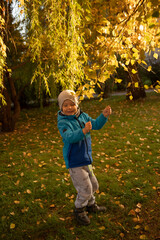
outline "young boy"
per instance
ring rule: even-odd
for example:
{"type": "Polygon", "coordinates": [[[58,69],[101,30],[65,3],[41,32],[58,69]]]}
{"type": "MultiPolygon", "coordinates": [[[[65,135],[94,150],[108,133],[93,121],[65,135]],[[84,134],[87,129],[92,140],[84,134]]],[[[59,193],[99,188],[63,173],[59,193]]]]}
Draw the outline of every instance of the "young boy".
{"type": "Polygon", "coordinates": [[[63,154],[66,166],[67,170],[68,168],[74,186],[77,191],[77,197],[75,203],[75,211],[74,209],[75,216],[78,222],[83,225],[89,225],[90,221],[85,210],[88,212],[103,212],[107,209],[105,207],[101,207],[96,204],[95,199],[94,193],[98,190],[99,185],[97,180],[93,172],[92,165],[92,156],[91,141],[90,130],[98,130],[102,128],[107,121],[110,114],[111,114],[111,109],[108,105],[99,116],[97,119],[93,119],[79,109],[78,104],[78,100],[76,96],[74,91],[68,90],[64,90],[59,94],[58,99],[60,110],[58,113],[58,128],[63,139],[64,146],[63,149],[63,154]]]}

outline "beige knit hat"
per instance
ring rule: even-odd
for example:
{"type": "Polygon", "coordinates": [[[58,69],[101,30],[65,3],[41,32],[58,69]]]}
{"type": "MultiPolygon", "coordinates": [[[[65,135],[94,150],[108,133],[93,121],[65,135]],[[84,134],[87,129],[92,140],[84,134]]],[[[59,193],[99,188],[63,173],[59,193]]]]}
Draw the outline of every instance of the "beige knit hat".
{"type": "Polygon", "coordinates": [[[72,90],[65,90],[63,91],[59,94],[58,99],[59,108],[62,109],[62,106],[65,100],[70,100],[75,103],[75,104],[78,108],[78,99],[75,92],[72,90]]]}

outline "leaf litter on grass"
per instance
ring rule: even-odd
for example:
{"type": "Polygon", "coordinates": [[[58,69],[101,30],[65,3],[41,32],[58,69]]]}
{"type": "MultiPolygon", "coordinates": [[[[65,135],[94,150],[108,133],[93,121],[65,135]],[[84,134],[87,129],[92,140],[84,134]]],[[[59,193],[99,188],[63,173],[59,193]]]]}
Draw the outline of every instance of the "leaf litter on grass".
{"type": "Polygon", "coordinates": [[[15,235],[15,239],[26,238],[50,239],[52,235],[56,233],[57,239],[73,239],[86,237],[86,239],[106,239],[117,239],[117,238],[130,240],[137,239],[150,239],[158,237],[158,228],[155,224],[159,221],[158,210],[158,199],[157,195],[159,187],[158,180],[160,175],[159,166],[159,159],[160,155],[159,144],[159,134],[160,128],[158,123],[159,117],[159,113],[157,110],[159,99],[151,96],[150,98],[142,103],[128,103],[121,98],[113,98],[100,103],[94,100],[94,104],[90,101],[86,102],[82,107],[88,111],[89,115],[96,117],[100,113],[107,103],[111,105],[114,113],[103,129],[97,132],[92,132],[93,153],[95,172],[100,184],[100,191],[96,194],[98,203],[107,205],[107,214],[91,217],[91,224],[88,228],[78,227],[84,231],[79,231],[75,224],[72,211],[76,194],[64,164],[62,153],[62,141],[56,126],[56,116],[51,108],[45,109],[45,114],[31,111],[27,112],[28,117],[24,120],[20,121],[15,132],[0,135],[3,150],[1,156],[2,160],[1,165],[2,166],[1,177],[3,184],[1,188],[2,196],[1,194],[3,238],[13,239],[13,231],[15,235]],[[57,227],[61,223],[61,231],[57,227]],[[89,105],[94,105],[94,108],[90,108],[89,105]],[[97,106],[97,112],[94,110],[97,106]],[[38,117],[34,117],[36,113],[38,117]],[[38,229],[39,233],[35,230],[38,229]]]}

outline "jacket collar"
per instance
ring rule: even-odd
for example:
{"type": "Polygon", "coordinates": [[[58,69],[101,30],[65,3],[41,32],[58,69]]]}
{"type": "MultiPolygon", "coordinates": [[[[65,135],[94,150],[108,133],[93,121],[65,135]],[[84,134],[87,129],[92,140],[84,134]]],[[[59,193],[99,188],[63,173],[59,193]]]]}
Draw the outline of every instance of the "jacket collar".
{"type": "Polygon", "coordinates": [[[81,112],[80,108],[78,108],[77,113],[74,115],[70,115],[68,116],[64,114],[63,113],[61,110],[58,112],[59,116],[64,117],[62,118],[72,119],[77,118],[81,115],[82,111],[81,112]]]}

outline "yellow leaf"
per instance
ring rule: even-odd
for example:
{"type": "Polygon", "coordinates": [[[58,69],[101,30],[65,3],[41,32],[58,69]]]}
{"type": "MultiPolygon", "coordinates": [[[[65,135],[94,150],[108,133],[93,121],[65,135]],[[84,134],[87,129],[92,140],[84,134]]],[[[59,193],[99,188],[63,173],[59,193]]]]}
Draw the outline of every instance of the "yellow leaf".
{"type": "Polygon", "coordinates": [[[141,234],[140,239],[144,240],[147,239],[146,235],[142,235],[141,234]]]}
{"type": "Polygon", "coordinates": [[[99,230],[105,230],[105,228],[106,227],[103,226],[99,227],[99,230]]]}
{"type": "Polygon", "coordinates": [[[142,62],[143,64],[147,65],[147,64],[143,59],[142,62]]]}
{"type": "Polygon", "coordinates": [[[104,196],[105,194],[106,193],[102,192],[99,194],[104,196]]]}
{"type": "Polygon", "coordinates": [[[150,65],[147,70],[148,71],[150,72],[152,69],[152,67],[150,65]]]}
{"type": "Polygon", "coordinates": [[[16,214],[13,212],[9,213],[13,216],[16,214]]]}
{"type": "Polygon", "coordinates": [[[144,87],[145,89],[149,89],[148,85],[144,85],[144,87]]]}
{"type": "Polygon", "coordinates": [[[54,208],[55,206],[55,204],[51,204],[50,207],[50,208],[54,208]]]}
{"type": "Polygon", "coordinates": [[[135,61],[136,60],[131,60],[131,65],[134,65],[135,61]]]}
{"type": "Polygon", "coordinates": [[[90,90],[90,94],[94,94],[95,92],[93,88],[91,89],[90,90]]]}
{"type": "Polygon", "coordinates": [[[42,209],[44,208],[42,204],[40,202],[39,204],[42,209]]]}
{"type": "Polygon", "coordinates": [[[28,212],[29,208],[30,207],[23,207],[25,208],[21,209],[22,214],[23,213],[28,212]]]}
{"type": "Polygon", "coordinates": [[[16,200],[14,202],[15,204],[19,204],[21,202],[16,200]]]}
{"type": "Polygon", "coordinates": [[[137,87],[138,89],[139,84],[137,81],[135,84],[136,89],[137,87]]]}
{"type": "Polygon", "coordinates": [[[131,42],[130,38],[127,38],[125,41],[125,43],[129,45],[131,42]]]}
{"type": "Polygon", "coordinates": [[[158,54],[156,53],[154,53],[153,57],[157,59],[158,59],[158,54]]]}
{"type": "Polygon", "coordinates": [[[141,211],[141,209],[140,208],[136,208],[135,211],[136,213],[140,213],[141,211]]]}
{"type": "Polygon", "coordinates": [[[143,207],[142,206],[141,203],[137,203],[139,204],[135,205],[139,208],[143,207]]]}
{"type": "Polygon", "coordinates": [[[128,65],[129,65],[130,61],[131,60],[127,60],[125,64],[128,65]]]}
{"type": "Polygon", "coordinates": [[[128,97],[130,98],[128,99],[133,100],[133,96],[132,95],[128,97]]]}
{"type": "Polygon", "coordinates": [[[155,87],[156,89],[160,89],[160,85],[156,85],[155,87]]]}
{"type": "Polygon", "coordinates": [[[20,0],[21,5],[24,5],[24,0],[20,0]]]}
{"type": "Polygon", "coordinates": [[[132,69],[132,73],[135,74],[138,72],[134,69],[132,69]]]}
{"type": "Polygon", "coordinates": [[[84,96],[81,96],[79,99],[79,101],[82,101],[84,98],[84,96]]]}
{"type": "Polygon", "coordinates": [[[133,228],[136,229],[138,229],[142,226],[138,225],[137,225],[133,228]]]}
{"type": "Polygon", "coordinates": [[[120,237],[123,238],[124,238],[124,233],[120,233],[120,237]]]}
{"type": "Polygon", "coordinates": [[[18,179],[17,182],[16,181],[15,185],[18,186],[20,182],[18,179]]]}
{"type": "Polygon", "coordinates": [[[29,194],[31,194],[31,192],[28,188],[26,192],[29,194]]]}
{"type": "Polygon", "coordinates": [[[10,224],[10,229],[14,229],[15,228],[15,224],[13,223],[10,224]]]}
{"type": "Polygon", "coordinates": [[[122,81],[122,79],[119,79],[115,78],[115,83],[121,83],[122,81]]]}
{"type": "Polygon", "coordinates": [[[130,87],[131,86],[131,82],[129,82],[127,86],[128,87],[130,87]]]}
{"type": "Polygon", "coordinates": [[[156,89],[158,90],[154,90],[155,92],[160,93],[160,89],[156,89]]]}
{"type": "Polygon", "coordinates": [[[138,51],[139,50],[133,47],[132,50],[133,52],[137,53],[138,51]]]}

